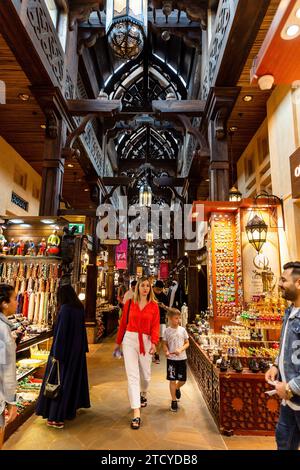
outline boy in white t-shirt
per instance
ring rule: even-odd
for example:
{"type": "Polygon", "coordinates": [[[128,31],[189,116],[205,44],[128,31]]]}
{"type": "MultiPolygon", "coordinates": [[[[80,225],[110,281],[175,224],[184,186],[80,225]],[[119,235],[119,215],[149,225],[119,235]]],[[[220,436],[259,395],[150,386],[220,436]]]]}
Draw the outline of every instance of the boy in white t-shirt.
{"type": "Polygon", "coordinates": [[[170,411],[177,412],[178,407],[177,400],[179,400],[181,396],[180,388],[186,383],[187,359],[186,350],[189,346],[188,334],[185,329],[180,325],[181,315],[180,311],[174,308],[168,308],[167,311],[168,321],[169,327],[165,330],[163,338],[163,346],[167,359],[167,378],[170,382],[170,391],[172,399],[170,411]]]}

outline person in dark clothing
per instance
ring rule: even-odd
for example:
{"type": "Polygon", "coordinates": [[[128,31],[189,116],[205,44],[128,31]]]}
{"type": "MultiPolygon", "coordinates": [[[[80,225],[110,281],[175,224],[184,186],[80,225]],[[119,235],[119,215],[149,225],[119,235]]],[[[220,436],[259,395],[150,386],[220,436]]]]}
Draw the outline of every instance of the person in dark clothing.
{"type": "Polygon", "coordinates": [[[154,286],[154,290],[155,296],[158,302],[160,315],[160,340],[158,345],[157,346],[157,351],[154,356],[154,362],[158,364],[160,363],[160,359],[159,354],[162,344],[162,341],[166,327],[166,310],[168,303],[168,299],[166,295],[165,295],[163,291],[164,287],[164,284],[162,280],[157,280],[154,286]]]}
{"type": "MultiPolygon", "coordinates": [[[[85,326],[84,309],[75,292],[71,285],[62,285],[58,291],[58,303],[60,307],[57,321],[54,330],[53,344],[50,353],[45,375],[37,405],[36,414],[48,420],[47,425],[51,427],[59,428],[63,428],[65,419],[70,420],[76,418],[76,410],[80,408],[89,408],[90,404],[86,354],[88,351],[88,344],[85,326]],[[51,399],[44,396],[45,384],[51,370],[52,364],[52,358],[56,359],[59,363],[60,377],[61,386],[59,396],[55,399],[51,399]]],[[[49,383],[57,383],[57,367],[55,364],[50,378],[49,383]]]]}

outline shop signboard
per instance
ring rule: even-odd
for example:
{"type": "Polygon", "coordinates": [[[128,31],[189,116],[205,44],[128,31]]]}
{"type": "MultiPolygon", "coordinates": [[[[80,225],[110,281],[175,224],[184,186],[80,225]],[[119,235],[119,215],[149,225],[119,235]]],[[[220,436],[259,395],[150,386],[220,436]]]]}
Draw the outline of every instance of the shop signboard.
{"type": "Polygon", "coordinates": [[[76,227],[75,234],[79,235],[83,235],[85,232],[85,224],[74,224],[70,223],[69,226],[70,231],[73,227],[76,227]]]}
{"type": "Polygon", "coordinates": [[[126,239],[124,240],[122,240],[120,244],[116,246],[116,269],[120,269],[125,270],[127,269],[127,258],[128,240],[126,239]]]}
{"type": "Polygon", "coordinates": [[[291,182],[292,188],[292,196],[295,200],[296,199],[300,198],[300,148],[298,148],[290,157],[291,182]]]}
{"type": "Polygon", "coordinates": [[[160,264],[160,279],[167,279],[169,276],[169,262],[167,261],[161,261],[160,264]]]}

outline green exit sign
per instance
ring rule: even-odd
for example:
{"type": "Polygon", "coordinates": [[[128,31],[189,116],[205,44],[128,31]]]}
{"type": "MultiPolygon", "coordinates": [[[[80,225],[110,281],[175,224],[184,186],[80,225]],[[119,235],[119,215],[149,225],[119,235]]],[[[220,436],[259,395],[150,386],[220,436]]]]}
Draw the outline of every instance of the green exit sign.
{"type": "Polygon", "coordinates": [[[75,234],[83,235],[85,231],[85,224],[69,224],[69,229],[73,229],[71,228],[76,227],[75,234]]]}

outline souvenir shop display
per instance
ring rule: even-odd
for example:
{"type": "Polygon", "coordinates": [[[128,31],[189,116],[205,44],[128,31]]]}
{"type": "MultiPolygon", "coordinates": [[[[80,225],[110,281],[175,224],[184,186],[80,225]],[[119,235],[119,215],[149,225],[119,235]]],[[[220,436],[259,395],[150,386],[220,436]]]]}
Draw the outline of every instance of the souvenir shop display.
{"type": "MultiPolygon", "coordinates": [[[[44,374],[52,343],[51,332],[44,336],[40,335],[32,337],[30,341],[21,342],[17,348],[17,356],[16,371],[18,384],[16,394],[17,415],[16,419],[6,426],[5,431],[5,440],[34,413],[37,401],[40,391],[44,374]]],[[[16,327],[16,319],[10,319],[16,327]]]]}
{"type": "MultiPolygon", "coordinates": [[[[29,323],[25,326],[36,325],[42,332],[45,328],[52,327],[56,315],[57,303],[57,291],[61,274],[60,264],[57,262],[53,263],[50,259],[42,261],[30,259],[22,261],[0,260],[0,282],[14,285],[18,302],[17,313],[20,317],[19,319],[29,323]]],[[[33,332],[32,328],[28,328],[28,333],[33,332]]]]}
{"type": "Polygon", "coordinates": [[[60,243],[60,238],[58,235],[57,229],[56,231],[55,229],[49,237],[48,236],[47,245],[47,255],[52,256],[58,256],[60,252],[60,247],[59,249],[60,243]]]}
{"type": "Polygon", "coordinates": [[[190,367],[201,390],[209,409],[221,432],[228,435],[236,434],[253,435],[274,435],[281,400],[276,396],[269,396],[266,392],[271,389],[265,380],[265,373],[278,355],[281,325],[286,306],[285,301],[276,293],[275,280],[279,278],[280,267],[278,227],[270,221],[277,209],[260,202],[264,215],[264,219],[269,226],[268,239],[264,242],[263,251],[259,256],[249,241],[247,235],[247,222],[254,203],[256,211],[258,202],[248,199],[238,203],[224,202],[201,201],[204,206],[204,218],[208,223],[208,230],[206,238],[208,283],[207,287],[208,295],[209,314],[201,312],[196,317],[193,323],[186,326],[191,340],[187,353],[190,367]],[[264,282],[263,275],[268,265],[268,275],[272,274],[272,282],[264,282]],[[257,261],[261,261],[263,267],[257,266],[257,261]]]}
{"type": "Polygon", "coordinates": [[[240,251],[240,230],[238,217],[233,214],[213,213],[211,215],[208,236],[208,259],[209,281],[210,279],[208,296],[209,300],[209,308],[212,313],[214,330],[220,331],[223,324],[228,324],[232,317],[236,316],[241,309],[241,303],[243,298],[242,275],[242,265],[240,251]]]}

